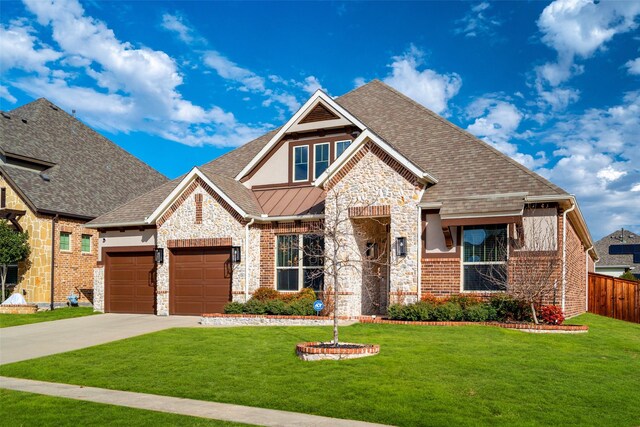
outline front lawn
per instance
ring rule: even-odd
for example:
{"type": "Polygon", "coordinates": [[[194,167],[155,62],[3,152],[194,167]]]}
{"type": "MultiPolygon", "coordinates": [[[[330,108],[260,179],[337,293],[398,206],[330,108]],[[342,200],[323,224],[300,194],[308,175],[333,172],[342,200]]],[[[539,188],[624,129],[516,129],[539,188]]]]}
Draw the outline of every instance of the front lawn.
{"type": "Polygon", "coordinates": [[[640,386],[640,325],[587,314],[572,321],[591,327],[587,334],[571,335],[528,334],[519,331],[480,326],[440,327],[359,324],[342,328],[342,340],[381,344],[381,352],[377,356],[347,361],[303,362],[294,355],[295,344],[302,341],[325,340],[331,337],[330,327],[268,327],[173,329],[78,351],[0,367],[0,375],[21,377],[240,404],[399,425],[597,425],[628,426],[637,425],[640,418],[639,392],[640,386]]]}
{"type": "Polygon", "coordinates": [[[61,308],[50,311],[44,311],[31,314],[0,314],[0,328],[16,326],[27,324],[59,320],[69,318],[81,317],[96,314],[91,307],[70,307],[66,308],[61,308]]]}
{"type": "Polygon", "coordinates": [[[103,426],[107,425],[136,426],[206,426],[215,427],[244,425],[214,420],[109,405],[7,390],[0,388],[0,425],[10,425],[14,427],[27,426],[103,426]]]}

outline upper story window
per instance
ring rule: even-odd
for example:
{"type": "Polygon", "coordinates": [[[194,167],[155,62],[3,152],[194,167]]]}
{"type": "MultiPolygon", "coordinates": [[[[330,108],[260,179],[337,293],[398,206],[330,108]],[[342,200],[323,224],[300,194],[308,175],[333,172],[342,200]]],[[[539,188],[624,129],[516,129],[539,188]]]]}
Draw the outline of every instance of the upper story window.
{"type": "Polygon", "coordinates": [[[91,235],[84,235],[83,233],[81,243],[81,252],[84,253],[90,253],[91,251],[91,235]]]}
{"type": "Polygon", "coordinates": [[[67,232],[61,232],[60,234],[59,249],[62,251],[70,251],[71,249],[71,234],[67,232]]]}
{"type": "Polygon", "coordinates": [[[314,145],[314,179],[316,179],[328,168],[329,164],[330,144],[328,143],[322,143],[314,145]]]}
{"type": "Polygon", "coordinates": [[[335,153],[335,158],[338,158],[350,145],[352,141],[348,140],[344,140],[346,141],[338,141],[336,142],[335,153]]]}
{"type": "Polygon", "coordinates": [[[508,254],[507,227],[504,223],[499,225],[467,226],[463,228],[463,291],[504,291],[507,277],[507,258],[508,254]]]}
{"type": "Polygon", "coordinates": [[[298,146],[294,147],[294,154],[293,177],[293,181],[307,181],[309,178],[309,147],[305,145],[306,146],[298,146]]]}

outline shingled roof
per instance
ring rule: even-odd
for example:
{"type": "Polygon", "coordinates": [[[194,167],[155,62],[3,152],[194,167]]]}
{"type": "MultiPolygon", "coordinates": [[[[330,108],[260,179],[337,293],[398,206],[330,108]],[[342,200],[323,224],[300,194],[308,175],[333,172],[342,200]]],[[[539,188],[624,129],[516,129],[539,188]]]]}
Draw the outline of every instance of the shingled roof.
{"type": "MultiPolygon", "coordinates": [[[[640,245],[640,234],[623,229],[617,230],[601,239],[594,244],[600,258],[597,267],[616,266],[627,266],[634,269],[631,271],[635,274],[640,274],[640,262],[634,262],[634,256],[632,250],[616,251],[610,249],[614,246],[629,245],[640,245]],[[615,253],[617,252],[627,252],[625,253],[615,253]]],[[[627,246],[625,249],[632,249],[627,246]]]]}
{"type": "MultiPolygon", "coordinates": [[[[334,100],[410,161],[438,179],[438,183],[429,187],[423,195],[423,202],[439,202],[452,199],[485,195],[490,198],[498,194],[525,193],[530,196],[569,195],[565,191],[510,158],[474,136],[458,127],[378,80],[375,80],[334,100]]],[[[279,129],[276,129],[199,167],[214,183],[225,182],[227,194],[247,212],[262,209],[254,194],[233,178],[266,146],[279,129]]],[[[94,220],[94,223],[107,224],[106,219],[115,219],[113,214],[94,220]]],[[[122,209],[123,215],[125,210],[138,209],[133,200],[133,205],[122,209]]],[[[149,199],[141,198],[139,203],[146,203],[149,199]]],[[[150,209],[146,214],[147,217],[154,209],[150,209]]]]}
{"type": "Polygon", "coordinates": [[[29,162],[44,163],[46,168],[42,173],[9,165],[0,166],[0,173],[22,193],[28,203],[39,212],[54,213],[83,218],[94,218],[107,212],[120,205],[165,183],[168,179],[155,170],[44,98],[39,99],[9,112],[2,112],[0,119],[0,150],[6,158],[22,158],[29,162]]]}

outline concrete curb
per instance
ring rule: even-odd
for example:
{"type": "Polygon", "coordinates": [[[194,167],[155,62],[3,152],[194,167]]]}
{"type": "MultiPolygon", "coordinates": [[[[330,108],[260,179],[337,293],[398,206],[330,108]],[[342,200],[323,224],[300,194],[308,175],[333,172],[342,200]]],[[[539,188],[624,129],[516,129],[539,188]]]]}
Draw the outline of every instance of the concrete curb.
{"type": "Polygon", "coordinates": [[[265,426],[292,427],[296,426],[309,427],[313,426],[322,427],[373,427],[382,425],[359,421],[339,419],[299,413],[221,403],[141,393],[105,389],[6,377],[0,377],[0,388],[99,403],[182,415],[265,426]]]}

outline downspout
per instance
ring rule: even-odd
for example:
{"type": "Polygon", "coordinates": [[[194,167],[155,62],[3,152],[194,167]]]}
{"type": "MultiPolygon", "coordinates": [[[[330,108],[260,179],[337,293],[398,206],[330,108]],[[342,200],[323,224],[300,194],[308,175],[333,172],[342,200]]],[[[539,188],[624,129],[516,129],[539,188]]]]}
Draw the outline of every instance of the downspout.
{"type": "Polygon", "coordinates": [[[50,306],[50,310],[54,310],[54,275],[55,265],[54,261],[55,255],[55,234],[56,236],[55,227],[56,223],[60,215],[56,214],[52,219],[51,244],[51,277],[50,279],[51,283],[50,306]]]}
{"type": "Polygon", "coordinates": [[[253,218],[245,225],[245,285],[245,304],[249,299],[249,227],[255,222],[255,218],[253,218]]]}
{"type": "Polygon", "coordinates": [[[586,292],[585,311],[588,311],[589,291],[589,284],[588,275],[589,251],[593,250],[593,246],[592,244],[585,252],[585,266],[586,292]]]}
{"type": "Polygon", "coordinates": [[[417,235],[417,281],[417,301],[421,301],[421,275],[422,253],[422,220],[422,216],[421,212],[422,210],[421,206],[418,206],[417,235]]]}
{"type": "Polygon", "coordinates": [[[576,205],[571,199],[571,207],[563,212],[563,249],[562,274],[561,306],[563,314],[565,312],[566,300],[566,250],[567,218],[567,214],[575,209],[576,205]]]}

